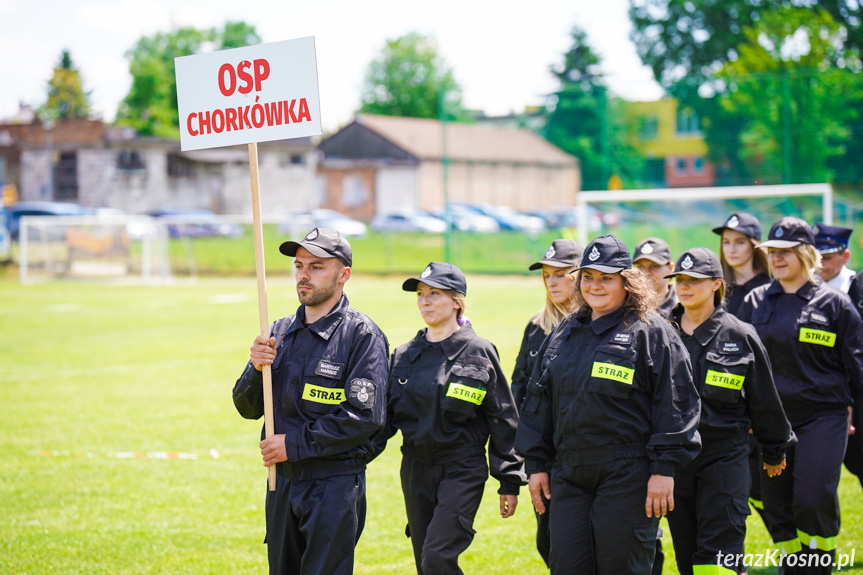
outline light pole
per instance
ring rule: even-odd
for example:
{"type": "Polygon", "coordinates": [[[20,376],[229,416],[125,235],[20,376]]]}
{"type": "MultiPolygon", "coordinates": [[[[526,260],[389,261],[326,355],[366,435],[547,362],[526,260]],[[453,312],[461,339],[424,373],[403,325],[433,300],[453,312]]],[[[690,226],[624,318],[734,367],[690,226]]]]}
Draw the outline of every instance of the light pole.
{"type": "Polygon", "coordinates": [[[53,130],[55,126],[55,121],[51,117],[43,121],[43,126],[46,132],[46,146],[48,157],[49,170],[48,179],[48,200],[52,201],[55,199],[54,188],[54,173],[53,150],[53,130]]]}

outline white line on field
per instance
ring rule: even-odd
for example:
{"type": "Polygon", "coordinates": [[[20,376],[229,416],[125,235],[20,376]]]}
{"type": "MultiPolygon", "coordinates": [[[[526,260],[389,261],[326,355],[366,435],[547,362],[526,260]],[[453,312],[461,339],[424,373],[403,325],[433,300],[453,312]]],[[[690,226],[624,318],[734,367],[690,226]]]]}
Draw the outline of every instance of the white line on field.
{"type": "Polygon", "coordinates": [[[144,365],[137,364],[117,365],[96,365],[80,368],[57,369],[48,367],[44,368],[33,366],[23,369],[12,368],[0,373],[0,382],[4,383],[15,382],[40,381],[46,379],[70,378],[90,374],[116,374],[139,373],[144,369],[148,370],[152,369],[165,370],[203,365],[209,363],[203,359],[187,359],[148,363],[144,365]]]}

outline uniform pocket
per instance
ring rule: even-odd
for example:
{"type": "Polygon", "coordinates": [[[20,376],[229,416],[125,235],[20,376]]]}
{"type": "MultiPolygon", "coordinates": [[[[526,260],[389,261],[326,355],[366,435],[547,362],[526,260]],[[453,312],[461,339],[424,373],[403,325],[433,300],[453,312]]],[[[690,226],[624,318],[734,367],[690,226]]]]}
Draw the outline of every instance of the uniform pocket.
{"type": "Polygon", "coordinates": [[[536,413],[541,403],[541,395],[542,391],[540,386],[536,381],[530,380],[526,388],[525,398],[524,399],[521,407],[521,411],[527,413],[536,413]]]}
{"type": "Polygon", "coordinates": [[[342,375],[337,368],[332,370],[321,369],[321,365],[327,366],[338,365],[320,358],[312,358],[306,368],[301,382],[300,397],[303,410],[308,414],[316,417],[336,412],[340,404],[346,400],[344,382],[341,378],[328,376],[327,371],[331,372],[335,375],[342,375]]]}
{"type": "Polygon", "coordinates": [[[596,351],[591,369],[591,375],[588,385],[588,391],[618,398],[627,398],[631,393],[635,384],[636,351],[630,347],[600,346],[596,351]]]}
{"type": "Polygon", "coordinates": [[[444,395],[441,399],[441,407],[449,419],[457,423],[463,423],[471,420],[476,417],[478,407],[482,404],[486,394],[486,389],[489,379],[489,375],[487,367],[479,365],[454,365],[447,383],[443,388],[444,395]]]}
{"type": "Polygon", "coordinates": [[[703,399],[721,403],[735,403],[740,400],[743,386],[749,366],[754,359],[752,354],[734,355],[723,355],[709,350],[705,355],[706,365],[706,371],[701,393],[703,399]]]}

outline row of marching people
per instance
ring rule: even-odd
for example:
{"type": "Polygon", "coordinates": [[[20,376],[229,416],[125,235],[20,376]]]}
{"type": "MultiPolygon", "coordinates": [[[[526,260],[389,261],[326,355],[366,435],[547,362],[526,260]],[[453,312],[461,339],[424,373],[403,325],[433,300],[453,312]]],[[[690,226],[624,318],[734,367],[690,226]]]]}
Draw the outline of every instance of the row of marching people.
{"type": "MultiPolygon", "coordinates": [[[[800,218],[786,217],[775,223],[763,243],[758,219],[738,212],[712,231],[720,235],[720,257],[707,248],[690,248],[673,263],[667,243],[656,237],[641,241],[632,255],[620,239],[610,235],[597,238],[582,251],[568,239],[554,242],[540,263],[547,288],[547,307],[528,324],[513,378],[513,393],[521,411],[515,448],[525,457],[531,495],[538,517],[537,547],[553,573],[660,573],[662,564],[659,518],[667,515],[680,574],[741,573],[749,500],[758,510],[781,553],[783,573],[831,573],[840,526],[837,490],[842,462],[860,461],[860,443],[853,443],[846,454],[855,398],[863,392],[863,326],[859,304],[821,279],[821,250],[830,254],[846,250],[851,230],[824,226],[811,227],[800,218]]],[[[859,466],[848,464],[859,475],[859,466]]]]}

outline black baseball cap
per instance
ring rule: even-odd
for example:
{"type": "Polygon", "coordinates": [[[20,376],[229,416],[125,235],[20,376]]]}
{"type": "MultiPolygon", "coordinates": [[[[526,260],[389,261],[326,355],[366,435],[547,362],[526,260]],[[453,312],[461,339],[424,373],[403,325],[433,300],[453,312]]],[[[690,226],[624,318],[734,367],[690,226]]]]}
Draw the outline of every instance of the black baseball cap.
{"type": "Polygon", "coordinates": [[[670,264],[673,260],[670,249],[667,243],[660,238],[650,237],[643,240],[637,244],[635,251],[632,257],[632,261],[636,262],[641,259],[647,259],[661,265],[670,264]]]}
{"type": "Polygon", "coordinates": [[[686,251],[677,260],[674,271],[670,274],[666,275],[665,278],[670,278],[681,275],[696,278],[723,278],[723,270],[718,256],[712,251],[706,248],[700,247],[696,247],[686,251]]]}
{"type": "Polygon", "coordinates": [[[584,249],[584,256],[578,268],[571,273],[583,269],[592,269],[604,273],[616,273],[632,267],[632,260],[628,249],[623,241],[611,234],[606,234],[595,239],[584,249]]]}
{"type": "Polygon", "coordinates": [[[754,216],[745,212],[737,212],[730,215],[723,225],[712,229],[713,232],[720,235],[726,230],[730,230],[738,232],[748,236],[758,241],[761,241],[762,235],[762,229],[759,220],[754,216]]]}
{"type": "Polygon", "coordinates": [[[553,241],[541,260],[532,264],[529,268],[530,271],[541,269],[543,265],[547,265],[555,267],[569,267],[578,265],[583,255],[584,251],[583,247],[578,243],[569,239],[558,239],[553,241]]]}
{"type": "Polygon", "coordinates": [[[813,232],[815,236],[815,247],[820,253],[825,254],[840,252],[844,252],[848,247],[849,242],[853,229],[835,226],[826,225],[818,223],[813,226],[813,232]]]}
{"type": "Polygon", "coordinates": [[[338,258],[347,268],[352,266],[352,251],[349,242],[338,231],[327,228],[314,228],[300,242],[288,241],[281,244],[279,249],[282,254],[291,257],[295,257],[298,249],[302,247],[315,256],[325,258],[338,258]]]}
{"type": "Polygon", "coordinates": [[[802,243],[805,244],[814,245],[815,241],[813,232],[809,225],[803,219],[792,216],[787,216],[782,218],[772,226],[768,236],[768,241],[762,243],[755,247],[780,248],[789,248],[794,247],[802,243]]]}
{"type": "Polygon", "coordinates": [[[457,267],[449,263],[435,262],[430,262],[420,276],[416,278],[410,278],[404,281],[402,288],[406,291],[416,291],[420,282],[435,288],[442,289],[454,290],[462,295],[466,295],[466,280],[462,271],[457,267]]]}

